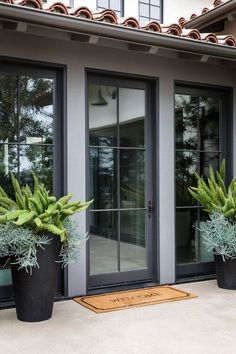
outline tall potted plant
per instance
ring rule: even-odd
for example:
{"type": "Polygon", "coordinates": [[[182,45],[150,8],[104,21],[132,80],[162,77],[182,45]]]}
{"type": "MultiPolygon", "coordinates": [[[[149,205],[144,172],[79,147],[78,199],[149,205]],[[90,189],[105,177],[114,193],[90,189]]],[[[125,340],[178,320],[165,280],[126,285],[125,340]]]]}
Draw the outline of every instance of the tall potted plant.
{"type": "Polygon", "coordinates": [[[11,199],[4,190],[0,186],[0,257],[10,257],[17,316],[19,320],[33,322],[46,320],[50,318],[52,314],[54,297],[57,283],[58,271],[60,263],[66,266],[69,262],[76,261],[80,250],[81,241],[87,238],[78,234],[76,222],[71,219],[72,215],[88,208],[91,202],[87,202],[83,203],[79,201],[70,202],[72,193],[59,199],[49,194],[44,185],[39,183],[38,178],[33,173],[34,185],[33,191],[28,185],[22,188],[17,180],[12,173],[11,176],[15,199],[11,199]]]}
{"type": "Polygon", "coordinates": [[[225,160],[223,160],[219,171],[214,172],[212,167],[209,165],[209,177],[206,179],[195,173],[197,183],[196,187],[190,187],[189,191],[193,197],[203,206],[205,211],[209,214],[209,220],[200,223],[199,228],[205,244],[209,252],[213,252],[216,266],[217,283],[220,288],[229,289],[236,289],[236,178],[234,178],[228,186],[226,186],[225,179],[225,160]]]}

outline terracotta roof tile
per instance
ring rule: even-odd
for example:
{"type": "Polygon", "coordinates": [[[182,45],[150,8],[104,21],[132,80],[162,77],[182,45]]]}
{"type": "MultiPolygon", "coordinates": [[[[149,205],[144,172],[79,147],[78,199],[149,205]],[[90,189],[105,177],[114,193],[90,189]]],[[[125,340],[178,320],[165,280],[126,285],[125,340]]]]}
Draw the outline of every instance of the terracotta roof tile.
{"type": "Polygon", "coordinates": [[[200,14],[193,13],[188,20],[182,17],[178,20],[182,27],[183,26],[187,23],[192,21],[199,17],[201,17],[205,14],[213,11],[220,6],[222,6],[226,4],[227,3],[231,2],[233,0],[215,0],[212,5],[213,6],[205,7],[203,8],[200,14]]]}
{"type": "MultiPolygon", "coordinates": [[[[43,12],[43,11],[71,17],[91,21],[103,22],[118,26],[128,27],[135,30],[144,31],[150,31],[155,32],[164,36],[169,35],[180,37],[187,40],[193,40],[228,46],[232,47],[236,47],[236,41],[234,37],[230,35],[224,36],[217,36],[213,33],[206,33],[208,34],[201,33],[196,29],[185,29],[184,25],[187,21],[182,17],[180,18],[178,23],[167,25],[163,25],[156,21],[152,21],[145,23],[140,23],[135,17],[121,18],[117,18],[115,11],[108,9],[97,12],[92,12],[88,7],[84,6],[76,8],[71,8],[66,6],[61,2],[43,3],[42,0],[0,0],[9,5],[17,5],[23,7],[30,7],[43,12]]],[[[214,0],[214,7],[219,6],[231,0],[214,0]]],[[[203,8],[204,13],[210,11],[210,8],[203,8]]],[[[198,17],[194,13],[191,17],[192,18],[198,17]]]]}

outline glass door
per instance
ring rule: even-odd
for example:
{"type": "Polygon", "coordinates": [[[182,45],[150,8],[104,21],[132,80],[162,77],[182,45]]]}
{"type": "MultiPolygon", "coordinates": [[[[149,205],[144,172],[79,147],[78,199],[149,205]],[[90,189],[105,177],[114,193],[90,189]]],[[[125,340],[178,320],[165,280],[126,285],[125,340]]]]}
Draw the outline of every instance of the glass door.
{"type": "Polygon", "coordinates": [[[175,105],[176,143],[176,245],[177,277],[204,275],[210,274],[215,272],[213,260],[213,255],[208,253],[198,228],[200,220],[205,220],[208,216],[199,204],[191,196],[188,191],[188,186],[196,185],[196,180],[194,176],[194,171],[201,175],[207,177],[209,163],[214,169],[218,169],[222,158],[226,157],[227,165],[227,169],[230,175],[230,157],[231,141],[230,123],[228,115],[229,101],[227,91],[211,90],[181,86],[176,86],[175,105]]]}
{"type": "MultiPolygon", "coordinates": [[[[59,195],[61,191],[60,181],[54,179],[53,176],[60,164],[57,160],[55,152],[56,141],[54,140],[56,130],[58,133],[59,120],[55,120],[55,106],[56,80],[57,74],[53,71],[42,70],[30,67],[16,66],[6,64],[0,64],[0,175],[0,185],[3,186],[8,194],[13,196],[10,178],[10,172],[13,172],[22,185],[32,185],[32,170],[38,175],[41,182],[45,185],[47,189],[59,195]]],[[[11,273],[9,268],[0,268],[0,300],[8,298],[13,296],[11,281],[11,273]]]]}
{"type": "Polygon", "coordinates": [[[148,101],[150,87],[146,82],[126,81],[121,79],[104,77],[94,75],[89,77],[88,99],[89,141],[89,162],[90,174],[89,197],[95,200],[89,212],[89,227],[90,231],[89,254],[89,286],[100,286],[133,281],[147,281],[153,278],[152,250],[152,232],[151,228],[152,218],[152,165],[150,161],[151,156],[150,109],[148,101]]]}

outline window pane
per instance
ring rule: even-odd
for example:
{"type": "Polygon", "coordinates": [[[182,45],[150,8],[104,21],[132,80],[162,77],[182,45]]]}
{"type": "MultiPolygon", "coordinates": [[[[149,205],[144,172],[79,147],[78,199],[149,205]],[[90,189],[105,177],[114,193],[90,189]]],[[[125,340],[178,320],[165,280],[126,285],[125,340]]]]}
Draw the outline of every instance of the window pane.
{"type": "Polygon", "coordinates": [[[91,148],[90,151],[90,194],[94,201],[91,208],[98,209],[112,209],[117,208],[117,166],[117,152],[115,149],[91,148]]]}
{"type": "Polygon", "coordinates": [[[196,179],[194,176],[194,171],[197,171],[198,159],[198,153],[182,152],[176,152],[176,205],[179,206],[195,205],[198,203],[192,197],[189,192],[188,189],[189,186],[196,186],[196,179]]]}
{"type": "Polygon", "coordinates": [[[116,146],[117,142],[117,89],[114,87],[98,85],[91,84],[89,88],[89,135],[90,145],[99,146],[116,146]]]}
{"type": "Polygon", "coordinates": [[[154,19],[158,19],[156,20],[160,19],[160,8],[155,6],[150,6],[150,18],[154,19]]]}
{"type": "Polygon", "coordinates": [[[0,143],[3,142],[7,143],[12,142],[16,142],[18,137],[17,134],[17,127],[18,123],[17,116],[17,108],[16,104],[17,100],[17,77],[14,75],[0,73],[0,128],[1,126],[0,133],[0,143]]]}
{"type": "Polygon", "coordinates": [[[216,151],[220,150],[219,149],[219,132],[220,110],[220,101],[218,98],[200,97],[200,119],[199,123],[200,127],[200,150],[216,151]]]}
{"type": "Polygon", "coordinates": [[[141,0],[140,3],[144,3],[149,4],[150,2],[150,0],[141,0]]]}
{"type": "Polygon", "coordinates": [[[176,226],[177,248],[177,264],[186,263],[197,262],[198,258],[198,212],[195,208],[193,209],[177,209],[176,214],[176,226]]]}
{"type": "Polygon", "coordinates": [[[149,5],[144,4],[140,4],[140,16],[149,17],[149,5]]]}
{"type": "Polygon", "coordinates": [[[39,178],[40,182],[44,183],[47,189],[53,192],[53,147],[49,146],[26,145],[22,145],[19,149],[20,155],[20,165],[19,163],[20,171],[20,181],[22,184],[26,184],[32,185],[32,170],[36,173],[39,178]]]}
{"type": "Polygon", "coordinates": [[[121,1],[119,0],[110,0],[110,8],[114,10],[121,11],[121,1]]]}
{"type": "Polygon", "coordinates": [[[179,149],[192,150],[198,148],[198,98],[188,95],[175,95],[175,106],[176,128],[176,148],[179,149]]]}
{"type": "Polygon", "coordinates": [[[26,76],[19,79],[19,100],[20,108],[19,125],[20,143],[32,144],[43,143],[51,144],[53,139],[53,79],[35,78],[26,76]]]}
{"type": "Polygon", "coordinates": [[[141,208],[145,207],[145,152],[138,150],[126,150],[120,149],[120,190],[121,208],[141,208]]]}
{"type": "Polygon", "coordinates": [[[145,118],[146,114],[145,109],[146,109],[145,98],[145,90],[121,88],[119,90],[119,106],[120,140],[120,146],[127,147],[144,147],[145,143],[145,118]]]}
{"type": "Polygon", "coordinates": [[[1,144],[0,147],[0,185],[6,190],[7,194],[9,194],[13,196],[12,192],[12,184],[9,175],[10,171],[17,175],[18,173],[18,150],[16,145],[1,144]]]}
{"type": "Polygon", "coordinates": [[[118,272],[118,257],[117,216],[117,212],[109,212],[90,212],[90,275],[110,273],[111,272],[118,272]]]}
{"type": "Polygon", "coordinates": [[[128,271],[142,269],[147,268],[146,259],[146,211],[120,211],[121,227],[121,237],[120,247],[121,267],[121,271],[128,271]]]}
{"type": "Polygon", "coordinates": [[[109,1],[107,0],[98,0],[97,3],[97,5],[101,7],[108,8],[109,6],[109,1]]]}
{"type": "Polygon", "coordinates": [[[160,0],[150,0],[150,4],[153,5],[160,6],[160,0]]]}

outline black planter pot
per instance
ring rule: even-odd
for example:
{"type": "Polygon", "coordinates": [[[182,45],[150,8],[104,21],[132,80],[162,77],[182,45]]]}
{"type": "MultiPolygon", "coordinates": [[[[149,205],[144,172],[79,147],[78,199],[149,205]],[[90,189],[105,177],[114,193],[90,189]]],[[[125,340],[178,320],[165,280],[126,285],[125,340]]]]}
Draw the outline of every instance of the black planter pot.
{"type": "Polygon", "coordinates": [[[51,243],[44,246],[44,249],[38,248],[37,253],[37,257],[39,268],[32,268],[32,274],[28,273],[23,269],[18,270],[19,266],[12,264],[11,268],[16,307],[17,318],[22,321],[29,322],[37,322],[46,320],[51,318],[52,314],[54,298],[57,284],[58,270],[60,266],[58,262],[61,244],[59,236],[49,234],[48,237],[51,238],[51,243]]]}
{"type": "Polygon", "coordinates": [[[4,269],[4,268],[8,267],[9,263],[9,257],[7,256],[5,257],[0,257],[0,269],[4,269]]]}
{"type": "Polygon", "coordinates": [[[220,288],[231,290],[236,290],[236,259],[231,259],[225,261],[225,263],[220,255],[214,255],[216,267],[217,283],[220,288]]]}

